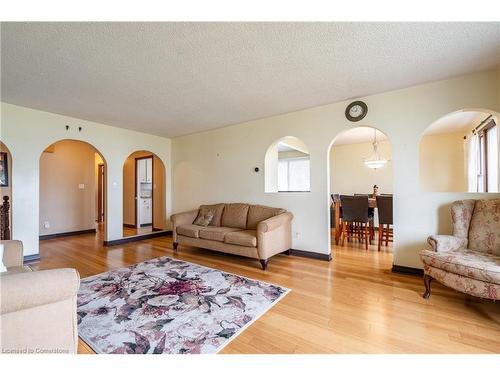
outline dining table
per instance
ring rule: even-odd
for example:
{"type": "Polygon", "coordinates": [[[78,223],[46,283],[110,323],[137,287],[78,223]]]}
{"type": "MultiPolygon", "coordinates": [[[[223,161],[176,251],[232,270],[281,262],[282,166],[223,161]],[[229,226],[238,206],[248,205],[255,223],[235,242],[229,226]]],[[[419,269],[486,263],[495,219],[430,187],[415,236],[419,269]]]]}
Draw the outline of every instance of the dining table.
{"type": "MultiPolygon", "coordinates": [[[[334,211],[335,234],[335,245],[339,245],[341,233],[342,233],[340,219],[340,214],[341,202],[338,198],[338,200],[335,200],[332,204],[334,211]]],[[[376,208],[377,206],[377,202],[376,198],[370,197],[368,199],[368,207],[371,208],[376,208]]]]}

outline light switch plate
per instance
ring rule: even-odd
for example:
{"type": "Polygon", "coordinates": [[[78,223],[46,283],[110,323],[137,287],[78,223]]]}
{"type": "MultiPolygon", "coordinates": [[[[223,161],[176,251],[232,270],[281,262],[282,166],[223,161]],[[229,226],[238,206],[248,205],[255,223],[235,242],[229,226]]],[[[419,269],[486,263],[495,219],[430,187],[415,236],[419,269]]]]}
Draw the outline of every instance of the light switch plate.
{"type": "Polygon", "coordinates": [[[80,189],[84,189],[85,188],[85,184],[79,184],[78,187],[80,189]]]}

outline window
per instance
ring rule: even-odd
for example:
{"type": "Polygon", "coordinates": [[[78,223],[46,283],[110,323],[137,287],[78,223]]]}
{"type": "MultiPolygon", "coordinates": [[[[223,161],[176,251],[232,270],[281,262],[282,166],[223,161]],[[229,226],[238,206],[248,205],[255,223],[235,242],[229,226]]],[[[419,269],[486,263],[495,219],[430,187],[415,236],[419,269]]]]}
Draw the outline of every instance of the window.
{"type": "Polygon", "coordinates": [[[481,187],[480,192],[496,192],[498,189],[498,126],[492,121],[479,132],[480,156],[481,160],[480,165],[481,167],[480,172],[480,181],[479,186],[481,187]]]}
{"type": "Polygon", "coordinates": [[[310,191],[310,161],[308,157],[306,158],[283,159],[278,161],[278,191],[310,191]]]}
{"type": "Polygon", "coordinates": [[[498,192],[498,126],[492,120],[488,124],[476,131],[472,137],[469,158],[469,171],[470,187],[473,187],[468,191],[479,192],[498,192]]]}

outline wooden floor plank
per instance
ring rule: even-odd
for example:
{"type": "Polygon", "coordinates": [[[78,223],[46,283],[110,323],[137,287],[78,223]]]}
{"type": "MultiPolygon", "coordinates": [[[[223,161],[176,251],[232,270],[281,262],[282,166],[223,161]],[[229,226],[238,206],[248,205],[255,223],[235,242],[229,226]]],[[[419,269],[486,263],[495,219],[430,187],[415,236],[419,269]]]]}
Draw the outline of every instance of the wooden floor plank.
{"type": "MultiPolygon", "coordinates": [[[[454,291],[435,282],[431,298],[425,301],[421,296],[423,288],[421,277],[391,273],[392,255],[389,247],[378,253],[374,245],[367,250],[355,243],[349,243],[344,247],[332,247],[333,260],[329,262],[283,255],[272,258],[267,271],[262,271],[256,260],[199,249],[181,246],[177,258],[187,261],[291,288],[292,292],[248,328],[225,348],[223,353],[500,353],[500,304],[468,296],[454,291]]],[[[171,236],[167,236],[105,248],[98,233],[41,241],[40,248],[41,260],[31,266],[36,269],[47,269],[72,266],[78,270],[82,278],[165,255],[173,256],[171,236]]],[[[94,353],[81,339],[78,348],[78,353],[94,353]]]]}

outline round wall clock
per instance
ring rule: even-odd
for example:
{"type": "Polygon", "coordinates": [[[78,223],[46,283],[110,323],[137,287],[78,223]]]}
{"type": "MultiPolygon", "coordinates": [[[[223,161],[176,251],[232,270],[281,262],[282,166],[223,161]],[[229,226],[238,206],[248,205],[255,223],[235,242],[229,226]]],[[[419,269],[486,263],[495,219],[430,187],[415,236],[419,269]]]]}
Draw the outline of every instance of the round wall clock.
{"type": "Polygon", "coordinates": [[[347,106],[345,113],[346,118],[350,121],[355,122],[359,121],[365,117],[368,111],[368,107],[367,107],[366,103],[365,103],[361,101],[354,101],[347,106]]]}

